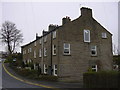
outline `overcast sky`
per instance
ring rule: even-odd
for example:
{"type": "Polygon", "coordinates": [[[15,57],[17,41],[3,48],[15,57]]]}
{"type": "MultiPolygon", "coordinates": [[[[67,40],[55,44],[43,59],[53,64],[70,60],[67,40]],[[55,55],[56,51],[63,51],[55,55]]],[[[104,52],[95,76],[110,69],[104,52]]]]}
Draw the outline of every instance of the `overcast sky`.
{"type": "Polygon", "coordinates": [[[35,39],[35,35],[37,32],[40,36],[42,32],[42,30],[48,30],[48,25],[50,24],[54,24],[61,25],[62,23],[62,18],[66,16],[68,16],[73,20],[77,18],[81,15],[80,8],[84,6],[87,7],[91,8],[93,11],[93,17],[103,26],[110,32],[113,34],[113,42],[116,46],[117,48],[118,44],[118,2],[2,2],[2,22],[6,21],[7,20],[12,22],[16,24],[18,29],[20,29],[23,34],[24,38],[24,40],[22,44],[23,45],[35,39]]]}

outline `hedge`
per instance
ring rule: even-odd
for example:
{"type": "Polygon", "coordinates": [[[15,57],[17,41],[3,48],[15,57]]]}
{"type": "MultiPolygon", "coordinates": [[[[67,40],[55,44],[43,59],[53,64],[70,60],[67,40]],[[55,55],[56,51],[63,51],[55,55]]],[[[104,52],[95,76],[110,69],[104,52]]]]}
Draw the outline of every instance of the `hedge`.
{"type": "Polygon", "coordinates": [[[83,74],[83,81],[84,87],[89,88],[120,88],[120,72],[110,71],[107,72],[103,71],[101,72],[88,72],[83,74]]]}

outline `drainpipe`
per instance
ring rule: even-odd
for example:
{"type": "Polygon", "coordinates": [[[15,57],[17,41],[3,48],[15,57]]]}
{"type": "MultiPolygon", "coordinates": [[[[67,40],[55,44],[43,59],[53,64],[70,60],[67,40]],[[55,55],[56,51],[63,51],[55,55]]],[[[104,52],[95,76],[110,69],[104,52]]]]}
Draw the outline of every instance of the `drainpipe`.
{"type": "Polygon", "coordinates": [[[53,71],[52,66],[52,51],[53,47],[52,49],[53,44],[52,46],[52,40],[53,32],[51,32],[51,60],[50,64],[51,62],[50,68],[51,66],[51,76],[53,71]]]}
{"type": "Polygon", "coordinates": [[[42,71],[41,69],[42,73],[44,73],[44,69],[43,71],[44,67],[43,69],[44,65],[43,67],[44,54],[44,43],[43,38],[44,38],[42,34],[42,39],[41,37],[42,41],[42,44],[41,42],[42,46],[42,58],[41,63],[42,71]]]}

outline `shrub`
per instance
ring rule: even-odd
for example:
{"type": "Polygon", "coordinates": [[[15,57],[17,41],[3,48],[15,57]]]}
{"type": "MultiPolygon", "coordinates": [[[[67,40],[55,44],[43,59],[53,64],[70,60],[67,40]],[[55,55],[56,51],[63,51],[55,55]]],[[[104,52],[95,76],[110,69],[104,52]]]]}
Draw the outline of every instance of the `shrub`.
{"type": "Polygon", "coordinates": [[[84,87],[91,88],[116,88],[120,87],[118,84],[120,83],[120,77],[119,79],[120,73],[113,71],[109,71],[107,72],[103,71],[101,72],[90,72],[84,73],[83,78],[84,87]]]}

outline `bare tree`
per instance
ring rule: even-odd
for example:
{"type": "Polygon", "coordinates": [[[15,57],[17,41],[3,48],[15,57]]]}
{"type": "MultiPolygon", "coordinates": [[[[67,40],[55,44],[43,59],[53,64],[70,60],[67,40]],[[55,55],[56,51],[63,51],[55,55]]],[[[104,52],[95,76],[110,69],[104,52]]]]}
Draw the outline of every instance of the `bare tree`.
{"type": "Polygon", "coordinates": [[[6,44],[8,48],[8,53],[11,54],[13,53],[17,45],[18,46],[21,42],[22,44],[23,38],[23,36],[20,30],[17,29],[15,24],[9,21],[5,21],[2,25],[1,32],[1,36],[2,42],[6,44]]]}

